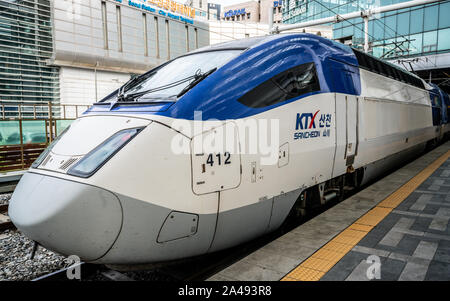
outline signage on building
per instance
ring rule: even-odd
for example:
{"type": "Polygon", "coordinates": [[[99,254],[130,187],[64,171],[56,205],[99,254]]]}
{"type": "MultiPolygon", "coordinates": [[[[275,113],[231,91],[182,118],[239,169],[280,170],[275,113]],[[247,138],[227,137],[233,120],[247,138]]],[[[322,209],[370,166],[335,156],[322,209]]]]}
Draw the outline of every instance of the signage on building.
{"type": "Polygon", "coordinates": [[[274,8],[281,7],[282,7],[283,3],[283,1],[281,0],[277,1],[274,1],[274,8]]]}
{"type": "Polygon", "coordinates": [[[210,19],[211,15],[213,15],[215,19],[220,20],[221,12],[221,5],[212,3],[208,3],[208,19],[210,19]]]}
{"type": "Polygon", "coordinates": [[[224,17],[226,18],[228,17],[232,17],[238,15],[244,15],[246,13],[245,8],[241,9],[233,10],[229,10],[229,11],[224,13],[224,17]]]}
{"type": "Polygon", "coordinates": [[[289,19],[307,12],[307,9],[308,5],[307,0],[302,0],[298,1],[300,2],[298,6],[296,6],[296,2],[294,1],[290,1],[289,4],[288,12],[287,13],[283,15],[283,21],[285,21],[289,19]]]}
{"type": "MultiPolygon", "coordinates": [[[[128,5],[134,7],[161,15],[176,20],[193,24],[193,20],[195,17],[196,13],[195,9],[171,0],[128,0],[128,5]],[[192,19],[187,19],[191,17],[192,19]]],[[[122,3],[122,0],[115,0],[118,2],[122,3]]]]}

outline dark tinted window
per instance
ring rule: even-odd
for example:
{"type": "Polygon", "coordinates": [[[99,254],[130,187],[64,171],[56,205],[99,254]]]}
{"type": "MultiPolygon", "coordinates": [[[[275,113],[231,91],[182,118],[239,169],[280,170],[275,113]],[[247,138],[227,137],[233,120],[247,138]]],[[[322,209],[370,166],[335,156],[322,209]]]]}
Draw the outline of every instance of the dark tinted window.
{"type": "Polygon", "coordinates": [[[358,61],[359,66],[372,72],[380,74],[386,76],[392,77],[397,80],[404,82],[422,89],[425,89],[423,82],[418,78],[405,71],[386,63],[381,60],[368,55],[355,49],[353,49],[355,55],[358,61]]]}
{"type": "Polygon", "coordinates": [[[320,90],[320,87],[314,63],[308,63],[290,69],[279,74],[261,84],[241,97],[238,101],[247,106],[255,108],[259,108],[268,106],[294,98],[303,95],[303,94],[320,90]]]}
{"type": "Polygon", "coordinates": [[[437,96],[435,96],[434,99],[435,104],[440,107],[441,106],[441,102],[439,97],[437,96]]]}

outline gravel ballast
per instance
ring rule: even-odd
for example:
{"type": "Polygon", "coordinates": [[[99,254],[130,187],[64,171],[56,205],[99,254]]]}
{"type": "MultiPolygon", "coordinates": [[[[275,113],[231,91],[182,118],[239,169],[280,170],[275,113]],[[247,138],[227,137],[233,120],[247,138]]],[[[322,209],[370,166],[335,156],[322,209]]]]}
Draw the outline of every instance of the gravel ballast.
{"type": "Polygon", "coordinates": [[[0,205],[3,205],[8,204],[10,199],[12,195],[12,193],[8,193],[4,194],[0,194],[0,205]]]}
{"type": "Polygon", "coordinates": [[[9,281],[31,280],[43,275],[59,270],[66,266],[63,256],[58,255],[42,247],[39,247],[33,260],[29,259],[31,251],[33,247],[33,242],[16,230],[7,230],[0,233],[0,281],[9,281]]]}

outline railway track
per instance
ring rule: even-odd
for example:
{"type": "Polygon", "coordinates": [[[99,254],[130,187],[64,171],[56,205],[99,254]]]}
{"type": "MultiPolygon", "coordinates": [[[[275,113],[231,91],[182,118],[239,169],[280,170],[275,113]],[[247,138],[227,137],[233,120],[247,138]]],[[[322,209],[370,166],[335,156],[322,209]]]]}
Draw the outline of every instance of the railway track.
{"type": "MultiPolygon", "coordinates": [[[[15,228],[9,217],[7,215],[8,208],[9,204],[0,204],[0,231],[11,229],[15,228]]],[[[6,179],[5,181],[1,181],[0,184],[0,194],[11,193],[13,192],[15,188],[18,183],[18,179],[13,178],[15,179],[14,180],[6,179]]]]}
{"type": "Polygon", "coordinates": [[[6,204],[4,205],[0,205],[0,231],[11,229],[14,229],[15,227],[13,223],[12,223],[10,219],[6,214],[6,213],[8,210],[8,205],[6,204]]]}

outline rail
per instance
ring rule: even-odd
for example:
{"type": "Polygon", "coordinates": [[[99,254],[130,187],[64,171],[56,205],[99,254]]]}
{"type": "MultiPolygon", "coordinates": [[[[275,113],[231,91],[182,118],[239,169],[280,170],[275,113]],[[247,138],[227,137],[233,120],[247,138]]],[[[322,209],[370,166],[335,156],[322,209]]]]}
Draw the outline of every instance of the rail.
{"type": "Polygon", "coordinates": [[[8,210],[8,204],[4,204],[6,205],[0,205],[0,231],[11,229],[14,229],[15,227],[13,223],[11,221],[9,217],[5,214],[8,210]]]}
{"type": "Polygon", "coordinates": [[[0,120],[17,120],[30,119],[34,120],[47,119],[77,119],[84,111],[91,106],[87,104],[54,104],[50,102],[41,104],[31,103],[23,103],[1,102],[0,100],[0,120]]]}

